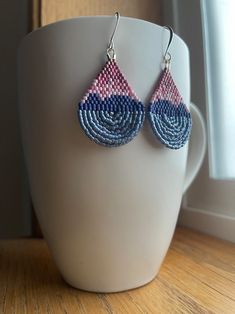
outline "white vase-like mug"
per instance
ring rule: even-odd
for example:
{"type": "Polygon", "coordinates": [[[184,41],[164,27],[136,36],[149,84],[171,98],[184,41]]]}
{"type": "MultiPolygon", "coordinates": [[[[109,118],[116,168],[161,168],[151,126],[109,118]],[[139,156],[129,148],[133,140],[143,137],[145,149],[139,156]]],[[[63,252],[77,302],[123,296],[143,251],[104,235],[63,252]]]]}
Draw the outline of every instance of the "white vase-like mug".
{"type": "MultiPolygon", "coordinates": [[[[193,128],[188,151],[188,144],[178,150],[172,150],[161,145],[151,132],[147,122],[136,138],[126,145],[115,148],[99,146],[86,137],[79,124],[76,111],[76,106],[106,61],[106,50],[115,22],[115,17],[84,17],[61,21],[44,27],[26,36],[20,47],[18,62],[19,108],[23,143],[33,202],[43,233],[63,278],[72,286],[86,290],[100,292],[110,292],[126,290],[146,284],[156,276],[169,246],[177,221],[182,195],[194,178],[200,167],[205,151],[205,127],[200,113],[193,104],[190,108],[193,119],[193,128]]],[[[119,67],[138,96],[146,105],[157,82],[162,68],[162,56],[169,38],[168,31],[157,25],[137,19],[121,17],[118,29],[115,35],[115,46],[119,67]]],[[[187,45],[175,34],[170,50],[172,57],[171,72],[177,86],[186,104],[190,102],[189,56],[187,45]]]]}

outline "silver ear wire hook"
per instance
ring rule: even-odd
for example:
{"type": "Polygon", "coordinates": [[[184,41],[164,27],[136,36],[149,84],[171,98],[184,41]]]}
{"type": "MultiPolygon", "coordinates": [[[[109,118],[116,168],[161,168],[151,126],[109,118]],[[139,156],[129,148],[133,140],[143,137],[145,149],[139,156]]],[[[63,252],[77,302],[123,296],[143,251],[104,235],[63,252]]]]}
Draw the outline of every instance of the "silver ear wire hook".
{"type": "Polygon", "coordinates": [[[113,40],[119,23],[120,17],[119,11],[115,13],[116,18],[116,22],[113,33],[112,34],[107,50],[107,56],[109,60],[115,60],[116,58],[115,50],[114,49],[114,42],[113,40]]]}
{"type": "Polygon", "coordinates": [[[163,60],[166,68],[170,68],[169,67],[171,60],[171,55],[168,51],[172,42],[174,33],[173,29],[169,26],[164,26],[164,28],[168,29],[170,33],[170,35],[167,47],[166,46],[166,50],[163,57],[163,60]]]}

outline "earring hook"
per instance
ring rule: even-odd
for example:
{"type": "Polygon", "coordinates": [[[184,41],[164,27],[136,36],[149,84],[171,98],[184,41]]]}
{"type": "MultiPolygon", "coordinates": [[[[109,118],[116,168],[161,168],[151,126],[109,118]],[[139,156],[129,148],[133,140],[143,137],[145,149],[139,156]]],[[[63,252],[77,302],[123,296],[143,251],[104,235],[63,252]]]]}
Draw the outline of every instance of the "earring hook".
{"type": "Polygon", "coordinates": [[[172,42],[174,33],[173,29],[169,26],[164,26],[165,29],[169,30],[170,34],[170,35],[167,47],[166,48],[163,58],[165,65],[166,68],[169,68],[170,63],[171,59],[171,55],[168,51],[172,42]]]}
{"type": "Polygon", "coordinates": [[[107,56],[109,60],[115,60],[116,58],[115,50],[114,49],[114,42],[113,40],[119,23],[120,17],[120,16],[119,12],[116,12],[115,15],[116,19],[116,23],[112,34],[111,37],[107,50],[107,56]]]}

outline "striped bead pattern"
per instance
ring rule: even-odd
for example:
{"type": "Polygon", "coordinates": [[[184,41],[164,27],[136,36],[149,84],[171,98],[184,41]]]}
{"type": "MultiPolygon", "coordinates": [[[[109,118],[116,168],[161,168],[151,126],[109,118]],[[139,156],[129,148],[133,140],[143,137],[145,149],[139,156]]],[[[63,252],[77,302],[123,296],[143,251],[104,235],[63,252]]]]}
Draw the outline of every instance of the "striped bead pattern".
{"type": "Polygon", "coordinates": [[[131,141],[139,132],[143,124],[145,113],[144,106],[131,89],[119,68],[115,60],[109,60],[99,74],[86,94],[78,105],[78,117],[82,128],[87,136],[96,143],[104,146],[113,147],[123,145],[131,141]]]}
{"type": "Polygon", "coordinates": [[[147,112],[148,116],[153,132],[164,145],[169,148],[174,149],[178,149],[184,146],[188,140],[190,136],[192,127],[192,120],[191,115],[188,109],[184,103],[174,82],[169,70],[166,67],[163,71],[158,84],[157,88],[152,97],[147,112]]]}

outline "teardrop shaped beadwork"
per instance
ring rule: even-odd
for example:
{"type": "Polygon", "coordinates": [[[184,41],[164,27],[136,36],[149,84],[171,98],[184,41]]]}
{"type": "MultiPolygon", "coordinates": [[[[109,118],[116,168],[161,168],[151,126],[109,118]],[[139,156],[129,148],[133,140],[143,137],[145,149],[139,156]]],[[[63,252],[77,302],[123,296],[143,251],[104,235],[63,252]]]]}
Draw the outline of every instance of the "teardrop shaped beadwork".
{"type": "Polygon", "coordinates": [[[191,115],[188,109],[184,103],[182,98],[174,82],[169,69],[165,68],[162,73],[156,89],[152,97],[147,111],[149,120],[154,133],[165,146],[172,149],[178,149],[185,145],[189,138],[191,133],[192,125],[192,120],[191,115]]]}
{"type": "Polygon", "coordinates": [[[113,147],[123,145],[131,141],[139,132],[143,124],[145,114],[144,107],[131,88],[121,72],[115,60],[109,60],[97,77],[90,88],[82,99],[78,106],[78,117],[82,128],[87,136],[92,140],[98,144],[110,147],[113,147]]]}

